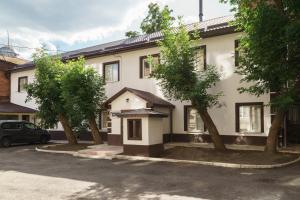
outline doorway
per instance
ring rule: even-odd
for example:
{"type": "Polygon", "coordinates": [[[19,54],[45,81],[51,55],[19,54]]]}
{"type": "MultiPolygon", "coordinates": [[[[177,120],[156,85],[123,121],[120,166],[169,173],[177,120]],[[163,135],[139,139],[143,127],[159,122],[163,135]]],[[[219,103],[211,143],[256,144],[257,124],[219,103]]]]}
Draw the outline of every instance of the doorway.
{"type": "Polygon", "coordinates": [[[289,145],[300,144],[300,104],[299,104],[291,107],[288,112],[286,118],[286,137],[287,145],[289,145]]]}
{"type": "Polygon", "coordinates": [[[28,115],[22,115],[22,120],[25,121],[30,122],[30,116],[28,115]]]}

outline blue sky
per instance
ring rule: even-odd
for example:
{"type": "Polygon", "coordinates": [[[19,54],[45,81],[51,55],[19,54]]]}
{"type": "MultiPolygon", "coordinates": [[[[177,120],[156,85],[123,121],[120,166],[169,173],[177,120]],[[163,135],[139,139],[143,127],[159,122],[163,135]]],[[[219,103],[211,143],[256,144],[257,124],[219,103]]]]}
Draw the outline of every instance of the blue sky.
{"type": "MultiPolygon", "coordinates": [[[[54,51],[68,51],[124,38],[125,32],[129,30],[139,30],[139,25],[142,20],[147,14],[147,5],[151,2],[156,2],[162,5],[168,5],[174,12],[174,16],[184,16],[184,20],[189,23],[198,21],[198,4],[199,0],[62,0],[10,0],[8,1],[0,1],[0,46],[7,43],[7,31],[9,32],[11,45],[15,46],[15,50],[19,53],[21,57],[29,59],[35,48],[39,48],[42,44],[46,44],[48,49],[54,51]]],[[[219,0],[203,0],[204,4],[204,19],[209,19],[230,14],[230,6],[219,3],[219,0]]]]}

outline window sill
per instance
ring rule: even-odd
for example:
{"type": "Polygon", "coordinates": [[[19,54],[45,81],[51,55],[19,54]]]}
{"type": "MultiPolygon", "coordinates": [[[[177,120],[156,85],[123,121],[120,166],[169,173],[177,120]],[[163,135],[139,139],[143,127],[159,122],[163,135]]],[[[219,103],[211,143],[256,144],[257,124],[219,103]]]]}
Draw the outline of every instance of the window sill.
{"type": "Polygon", "coordinates": [[[199,131],[187,131],[187,134],[200,134],[198,135],[205,134],[209,134],[208,131],[201,132],[199,131]]]}
{"type": "Polygon", "coordinates": [[[239,132],[236,134],[243,135],[261,135],[264,133],[262,132],[239,132]]]}
{"type": "Polygon", "coordinates": [[[113,81],[111,82],[105,82],[105,84],[108,84],[117,83],[121,81],[113,81]]]}
{"type": "Polygon", "coordinates": [[[129,141],[142,141],[142,138],[128,138],[129,141]]]}

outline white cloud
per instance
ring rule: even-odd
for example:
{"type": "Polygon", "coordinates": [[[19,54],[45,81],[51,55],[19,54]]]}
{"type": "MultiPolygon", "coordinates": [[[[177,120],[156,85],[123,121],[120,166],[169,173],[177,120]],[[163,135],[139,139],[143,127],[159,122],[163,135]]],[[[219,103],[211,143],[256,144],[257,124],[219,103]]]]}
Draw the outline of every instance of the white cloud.
{"type": "MultiPolygon", "coordinates": [[[[17,44],[15,49],[22,57],[26,58],[30,58],[35,48],[40,48],[44,43],[52,51],[56,51],[57,49],[53,43],[53,41],[62,42],[68,45],[72,45],[77,42],[85,42],[93,40],[101,40],[106,37],[113,33],[118,32],[124,32],[136,21],[143,18],[147,10],[147,5],[154,1],[149,0],[145,1],[140,1],[134,4],[127,10],[125,14],[116,25],[108,26],[100,26],[84,30],[72,31],[67,31],[50,32],[42,30],[34,29],[27,27],[15,27],[10,35],[12,39],[13,44],[17,44]],[[31,47],[29,48],[19,48],[21,47],[31,47]]],[[[168,2],[174,0],[155,0],[163,5],[168,2]]],[[[6,34],[0,34],[0,41],[6,41],[6,34]]],[[[6,33],[6,30],[0,28],[0,33],[6,33]]]]}
{"type": "Polygon", "coordinates": [[[138,25],[146,14],[147,10],[147,5],[151,2],[157,2],[162,5],[168,4],[175,11],[175,15],[184,15],[186,23],[194,22],[198,20],[197,11],[196,7],[198,0],[191,0],[187,3],[180,0],[122,0],[117,1],[101,0],[88,1],[90,5],[86,3],[87,1],[82,1],[82,5],[75,4],[70,0],[66,0],[66,5],[62,5],[58,9],[56,3],[51,2],[57,0],[47,0],[30,2],[23,0],[11,0],[10,3],[6,3],[0,2],[0,12],[4,10],[3,18],[0,18],[0,23],[5,25],[0,28],[0,43],[5,43],[7,38],[6,33],[7,26],[10,32],[10,37],[14,45],[19,46],[28,47],[30,48],[22,48],[16,47],[15,50],[23,57],[29,59],[34,51],[34,48],[40,48],[44,43],[52,52],[57,50],[56,44],[61,44],[64,46],[73,47],[71,46],[81,47],[80,44],[87,43],[91,41],[97,41],[97,43],[101,43],[109,38],[110,40],[121,39],[115,36],[121,37],[128,30],[138,28],[138,25]],[[15,8],[20,9],[10,15],[10,11],[15,8]],[[48,7],[48,10],[40,10],[45,8],[48,7]],[[62,10],[70,7],[69,10],[62,10]],[[17,12],[21,10],[23,13],[17,12]]]}

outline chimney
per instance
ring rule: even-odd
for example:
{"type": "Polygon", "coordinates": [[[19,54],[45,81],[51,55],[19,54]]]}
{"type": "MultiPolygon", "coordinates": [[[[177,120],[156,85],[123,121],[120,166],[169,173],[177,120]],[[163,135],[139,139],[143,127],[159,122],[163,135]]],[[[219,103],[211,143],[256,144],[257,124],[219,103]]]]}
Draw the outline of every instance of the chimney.
{"type": "Polygon", "coordinates": [[[203,20],[203,0],[199,0],[199,19],[201,23],[203,20]]]}

